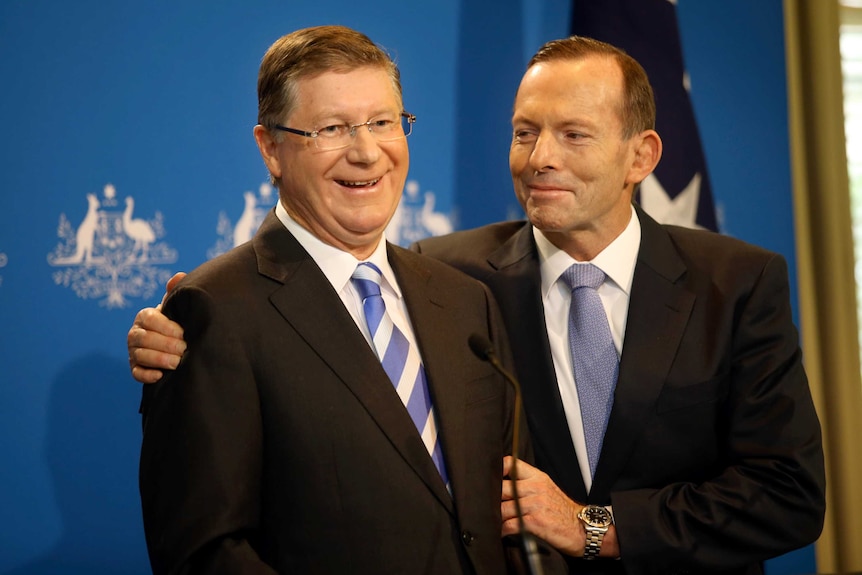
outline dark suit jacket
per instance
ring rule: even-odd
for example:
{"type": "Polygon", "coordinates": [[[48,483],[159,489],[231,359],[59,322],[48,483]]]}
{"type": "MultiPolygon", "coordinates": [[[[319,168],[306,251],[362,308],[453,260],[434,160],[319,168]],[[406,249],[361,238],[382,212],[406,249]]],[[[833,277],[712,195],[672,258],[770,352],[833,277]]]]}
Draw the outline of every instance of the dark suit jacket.
{"type": "Polygon", "coordinates": [[[154,573],[451,574],[468,573],[496,575],[505,571],[500,532],[501,459],[510,450],[513,395],[509,385],[467,347],[470,334],[480,333],[494,343],[501,358],[511,358],[496,305],[486,287],[438,261],[389,245],[388,257],[404,293],[439,420],[439,431],[453,491],[451,498],[383,368],[320,269],[272,213],[252,241],[192,271],[166,303],[164,312],[184,326],[188,350],[179,368],[154,386],[145,386],[143,402],[144,430],[139,483],[147,541],[154,573]]]}
{"type": "Polygon", "coordinates": [[[420,242],[415,249],[449,263],[490,286],[502,310],[522,388],[537,463],[573,500],[613,506],[622,561],[569,560],[571,570],[578,573],[761,573],[760,561],[810,543],[818,537],[823,524],[825,479],[820,429],[803,369],[797,331],[792,322],[786,262],[780,255],[713,233],[660,225],[637,207],[643,232],[634,275],[615,399],[591,492],[586,493],[562,406],[544,323],[539,259],[529,224],[508,222],[420,242]]]}

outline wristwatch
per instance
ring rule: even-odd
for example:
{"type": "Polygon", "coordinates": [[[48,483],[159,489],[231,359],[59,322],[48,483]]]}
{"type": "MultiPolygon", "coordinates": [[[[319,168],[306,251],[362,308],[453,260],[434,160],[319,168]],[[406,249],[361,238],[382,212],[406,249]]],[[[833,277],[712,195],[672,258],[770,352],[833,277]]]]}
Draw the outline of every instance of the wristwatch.
{"type": "Polygon", "coordinates": [[[610,510],[605,507],[593,505],[587,505],[580,510],[578,514],[578,518],[584,525],[586,533],[586,540],[584,552],[584,559],[594,559],[598,557],[600,552],[603,538],[605,534],[613,523],[613,516],[610,510]]]}

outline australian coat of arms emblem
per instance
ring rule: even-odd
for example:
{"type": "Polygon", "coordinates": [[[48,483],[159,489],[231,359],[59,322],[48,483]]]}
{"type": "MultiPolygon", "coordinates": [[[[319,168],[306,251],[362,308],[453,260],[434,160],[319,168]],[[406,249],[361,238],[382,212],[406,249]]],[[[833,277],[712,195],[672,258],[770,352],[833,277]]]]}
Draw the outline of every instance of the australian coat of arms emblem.
{"type": "Polygon", "coordinates": [[[57,230],[60,242],[48,256],[48,263],[57,269],[53,275],[55,283],[72,289],[82,299],[101,299],[100,304],[110,308],[127,307],[129,297],[149,297],[168,280],[172,272],[160,266],[177,262],[177,252],[166,243],[158,241],[165,233],[162,216],[159,211],[149,220],[136,217],[134,198],[127,195],[121,203],[117,200],[115,186],[108,184],[104,187],[102,199],[93,193],[86,194],[88,209],[77,227],[62,213],[57,230]]]}

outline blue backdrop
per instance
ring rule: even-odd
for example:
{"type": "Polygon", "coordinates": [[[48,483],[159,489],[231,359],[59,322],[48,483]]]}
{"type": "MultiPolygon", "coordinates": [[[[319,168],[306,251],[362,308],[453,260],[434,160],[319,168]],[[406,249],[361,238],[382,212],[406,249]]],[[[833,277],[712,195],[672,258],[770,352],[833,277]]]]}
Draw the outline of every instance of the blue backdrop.
{"type": "MultiPolygon", "coordinates": [[[[406,108],[420,118],[411,139],[411,168],[402,208],[391,236],[404,243],[425,235],[520,216],[508,175],[509,114],[513,95],[527,58],[546,40],[568,35],[569,0],[439,0],[428,2],[322,0],[303,4],[273,1],[141,2],[5,0],[0,5],[0,127],[3,135],[0,178],[0,573],[148,573],[138,501],[137,461],[140,442],[139,387],[128,374],[124,337],[136,310],[159,301],[164,280],[177,270],[189,270],[247,235],[275,200],[251,134],[256,117],[256,75],[261,56],[272,41],[292,29],[337,22],[361,29],[393,53],[402,68],[406,108]]],[[[681,0],[678,9],[685,58],[692,80],[692,93],[723,231],[783,253],[795,271],[781,0],[681,0]]],[[[771,573],[813,572],[812,549],[769,564],[771,573]]]]}

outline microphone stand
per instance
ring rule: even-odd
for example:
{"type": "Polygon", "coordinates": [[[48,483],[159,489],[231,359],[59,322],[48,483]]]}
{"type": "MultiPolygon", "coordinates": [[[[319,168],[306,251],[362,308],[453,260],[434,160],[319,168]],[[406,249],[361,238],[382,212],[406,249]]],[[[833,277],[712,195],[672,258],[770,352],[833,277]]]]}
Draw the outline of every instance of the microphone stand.
{"type": "Polygon", "coordinates": [[[512,483],[513,499],[518,522],[518,526],[527,562],[528,571],[530,575],[543,575],[543,569],[541,563],[537,544],[533,535],[526,530],[520,503],[517,483],[518,479],[517,467],[518,461],[520,426],[520,416],[522,409],[522,399],[520,386],[518,382],[502,365],[497,357],[492,345],[487,339],[478,334],[472,334],[469,339],[469,344],[473,352],[481,359],[487,362],[512,385],[515,392],[513,424],[513,442],[511,454],[513,460],[509,475],[512,483]]]}

